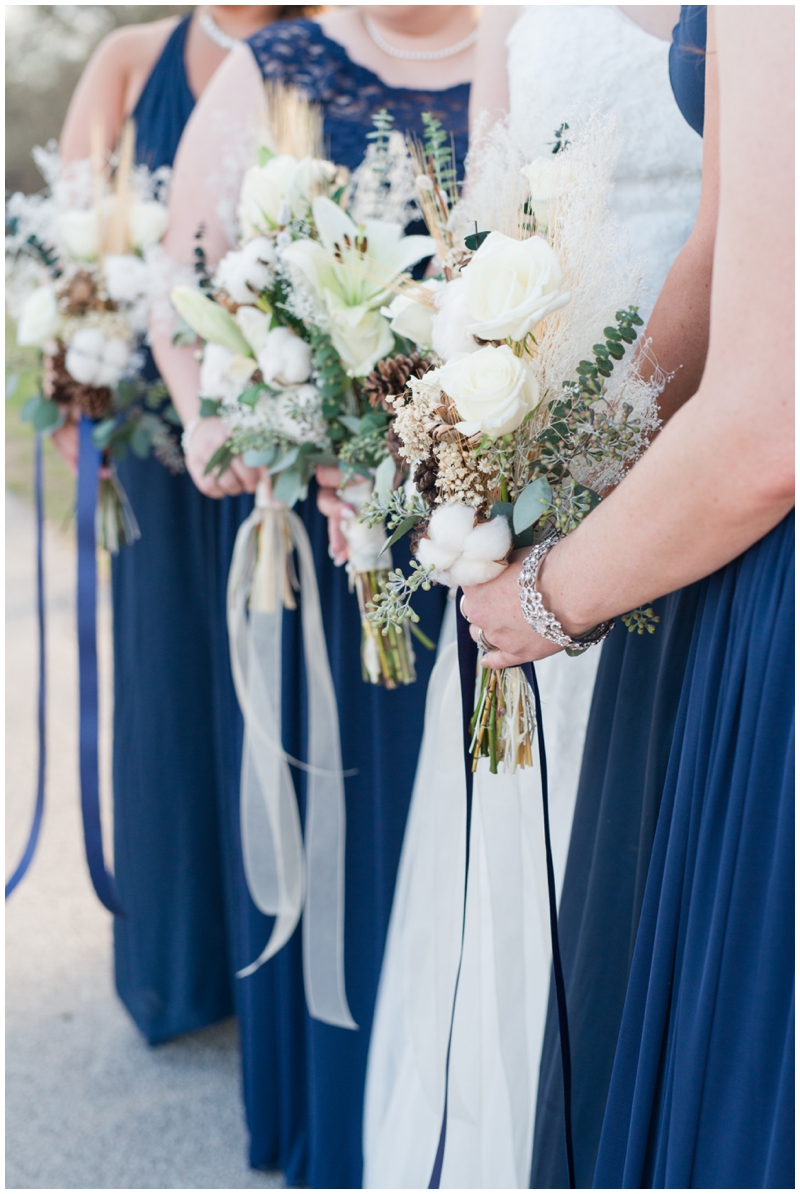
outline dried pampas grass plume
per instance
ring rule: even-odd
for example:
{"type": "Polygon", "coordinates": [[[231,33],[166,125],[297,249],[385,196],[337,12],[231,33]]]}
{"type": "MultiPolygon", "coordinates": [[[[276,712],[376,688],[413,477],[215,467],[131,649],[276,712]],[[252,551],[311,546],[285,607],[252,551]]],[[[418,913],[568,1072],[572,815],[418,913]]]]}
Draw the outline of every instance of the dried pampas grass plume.
{"type": "Polygon", "coordinates": [[[269,79],[265,84],[266,120],[265,132],[269,148],[277,154],[291,155],[299,161],[307,157],[319,159],[324,158],[323,133],[323,118],[321,109],[310,101],[300,89],[282,84],[269,79]]]}

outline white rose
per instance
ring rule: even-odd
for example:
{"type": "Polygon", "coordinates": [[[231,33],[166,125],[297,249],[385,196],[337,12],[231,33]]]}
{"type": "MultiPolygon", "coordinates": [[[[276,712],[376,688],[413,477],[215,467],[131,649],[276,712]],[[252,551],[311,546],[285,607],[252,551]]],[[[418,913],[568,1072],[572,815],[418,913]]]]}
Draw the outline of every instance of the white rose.
{"type": "Polygon", "coordinates": [[[267,237],[259,236],[247,243],[241,250],[229,252],[219,263],[214,278],[214,285],[226,291],[235,302],[245,304],[252,304],[255,298],[266,288],[271,285],[274,279],[274,266],[277,259],[274,245],[267,237]]]}
{"type": "MultiPolygon", "coordinates": [[[[390,328],[397,335],[407,338],[415,344],[426,348],[432,346],[433,336],[433,324],[434,310],[426,304],[419,302],[408,294],[397,294],[388,307],[382,309],[382,314],[390,320],[390,328]]],[[[431,278],[422,284],[424,289],[434,292],[442,287],[443,283],[431,278]]]]}
{"type": "Polygon", "coordinates": [[[247,240],[259,234],[277,228],[280,222],[281,208],[287,197],[298,167],[298,161],[291,155],[275,155],[263,166],[252,167],[246,172],[242,186],[237,212],[243,238],[247,240]]]}
{"type": "Polygon", "coordinates": [[[463,435],[471,436],[480,432],[495,438],[513,431],[520,426],[526,415],[539,404],[539,388],[536,378],[527,362],[517,357],[508,346],[488,346],[474,353],[456,355],[439,370],[439,383],[442,389],[453,401],[462,420],[456,427],[463,435]]]}
{"type": "Polygon", "coordinates": [[[325,160],[312,158],[310,156],[303,159],[296,168],[287,196],[292,212],[295,216],[304,216],[311,208],[312,202],[318,195],[327,194],[336,178],[337,168],[333,163],[325,160]]]}
{"type": "Polygon", "coordinates": [[[66,369],[75,380],[82,384],[97,387],[113,387],[124,374],[129,362],[130,350],[128,343],[119,339],[106,339],[99,328],[83,328],[76,333],[68,347],[65,362],[66,369]]]}
{"type": "Polygon", "coordinates": [[[169,222],[169,215],[167,207],[162,203],[152,200],[135,202],[130,209],[128,220],[130,239],[136,249],[143,250],[160,242],[167,230],[169,222]]]}
{"type": "Polygon", "coordinates": [[[521,242],[498,232],[491,232],[462,272],[465,299],[470,318],[465,330],[481,339],[522,341],[549,314],[565,305],[570,299],[570,294],[562,292],[563,275],[555,253],[542,237],[534,236],[521,242]]]}
{"type": "Polygon", "coordinates": [[[148,267],[142,259],[133,255],[109,255],[104,258],[105,284],[109,298],[118,303],[134,303],[148,291],[148,267]]]}
{"type": "Polygon", "coordinates": [[[479,347],[474,338],[465,328],[472,318],[466,304],[464,280],[459,278],[441,288],[436,294],[437,310],[432,319],[432,345],[436,354],[446,361],[458,353],[468,353],[477,351],[479,347]]]}
{"type": "Polygon", "coordinates": [[[59,239],[70,257],[80,260],[94,260],[98,253],[98,225],[95,211],[84,211],[74,210],[62,213],[58,220],[59,239]]]}
{"type": "Polygon", "coordinates": [[[56,336],[60,325],[60,319],[55,292],[51,286],[41,286],[34,290],[26,300],[22,307],[17,328],[17,343],[22,346],[40,346],[43,342],[56,336]]]}
{"type": "Polygon", "coordinates": [[[440,583],[453,587],[485,583],[499,575],[506,566],[506,558],[511,546],[511,534],[508,522],[502,517],[475,525],[475,510],[459,502],[435,508],[430,520],[427,536],[419,541],[416,554],[422,566],[434,568],[433,579],[440,583]]]}
{"type": "Polygon", "coordinates": [[[269,385],[281,387],[295,386],[308,380],[311,372],[311,347],[287,327],[278,327],[268,332],[263,346],[256,356],[265,382],[269,385]]]}
{"type": "Polygon", "coordinates": [[[393,348],[394,339],[387,320],[376,311],[367,311],[353,327],[348,319],[349,313],[347,309],[332,312],[330,332],[332,342],[350,377],[366,377],[374,368],[377,362],[393,348]]]}

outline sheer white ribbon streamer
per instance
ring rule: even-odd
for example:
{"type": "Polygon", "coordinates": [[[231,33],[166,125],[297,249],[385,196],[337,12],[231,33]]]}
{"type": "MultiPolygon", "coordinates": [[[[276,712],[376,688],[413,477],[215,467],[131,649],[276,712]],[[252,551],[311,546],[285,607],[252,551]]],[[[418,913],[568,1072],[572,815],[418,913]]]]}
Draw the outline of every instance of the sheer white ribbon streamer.
{"type": "Polygon", "coordinates": [[[303,952],[306,999],[311,1016],[342,1028],[357,1028],[348,1008],[344,980],[344,883],[345,805],[337,707],[326,647],[312,552],[303,522],[259,487],[255,509],[238,531],[229,578],[227,604],[232,673],[245,724],[240,800],[243,859],[249,891],[259,911],[277,918],[262,954],[238,976],[248,976],[286,944],[303,912],[303,952]],[[281,745],[281,633],[283,607],[294,608],[291,548],[297,552],[302,593],[302,622],[309,702],[308,764],[286,755],[281,745]],[[305,854],[296,796],[288,762],[308,772],[305,854]]]}

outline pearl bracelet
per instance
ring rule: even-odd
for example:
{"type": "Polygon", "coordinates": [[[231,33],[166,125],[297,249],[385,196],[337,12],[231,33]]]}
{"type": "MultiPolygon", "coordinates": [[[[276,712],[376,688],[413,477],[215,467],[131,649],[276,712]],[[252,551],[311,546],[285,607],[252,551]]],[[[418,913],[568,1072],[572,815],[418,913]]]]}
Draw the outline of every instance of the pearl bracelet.
{"type": "Polygon", "coordinates": [[[527,622],[536,633],[574,655],[581,654],[590,647],[598,644],[606,638],[615,624],[615,618],[601,623],[586,635],[575,639],[566,634],[557,618],[544,607],[540,594],[536,591],[536,582],[539,570],[546,555],[563,536],[553,535],[534,547],[524,563],[519,579],[520,597],[523,614],[527,622]]]}
{"type": "Polygon", "coordinates": [[[192,437],[200,422],[200,416],[194,416],[184,428],[181,439],[181,444],[184,456],[188,456],[192,437]]]}

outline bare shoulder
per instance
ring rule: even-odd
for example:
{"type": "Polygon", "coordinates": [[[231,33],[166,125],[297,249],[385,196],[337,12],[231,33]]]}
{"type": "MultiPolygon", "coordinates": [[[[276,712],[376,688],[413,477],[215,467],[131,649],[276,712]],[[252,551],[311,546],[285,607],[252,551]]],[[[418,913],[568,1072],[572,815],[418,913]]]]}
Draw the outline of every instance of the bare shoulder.
{"type": "Polygon", "coordinates": [[[158,21],[124,26],[113,31],[101,41],[94,54],[95,64],[100,67],[107,67],[127,75],[149,73],[180,18],[170,17],[158,21]]]}

